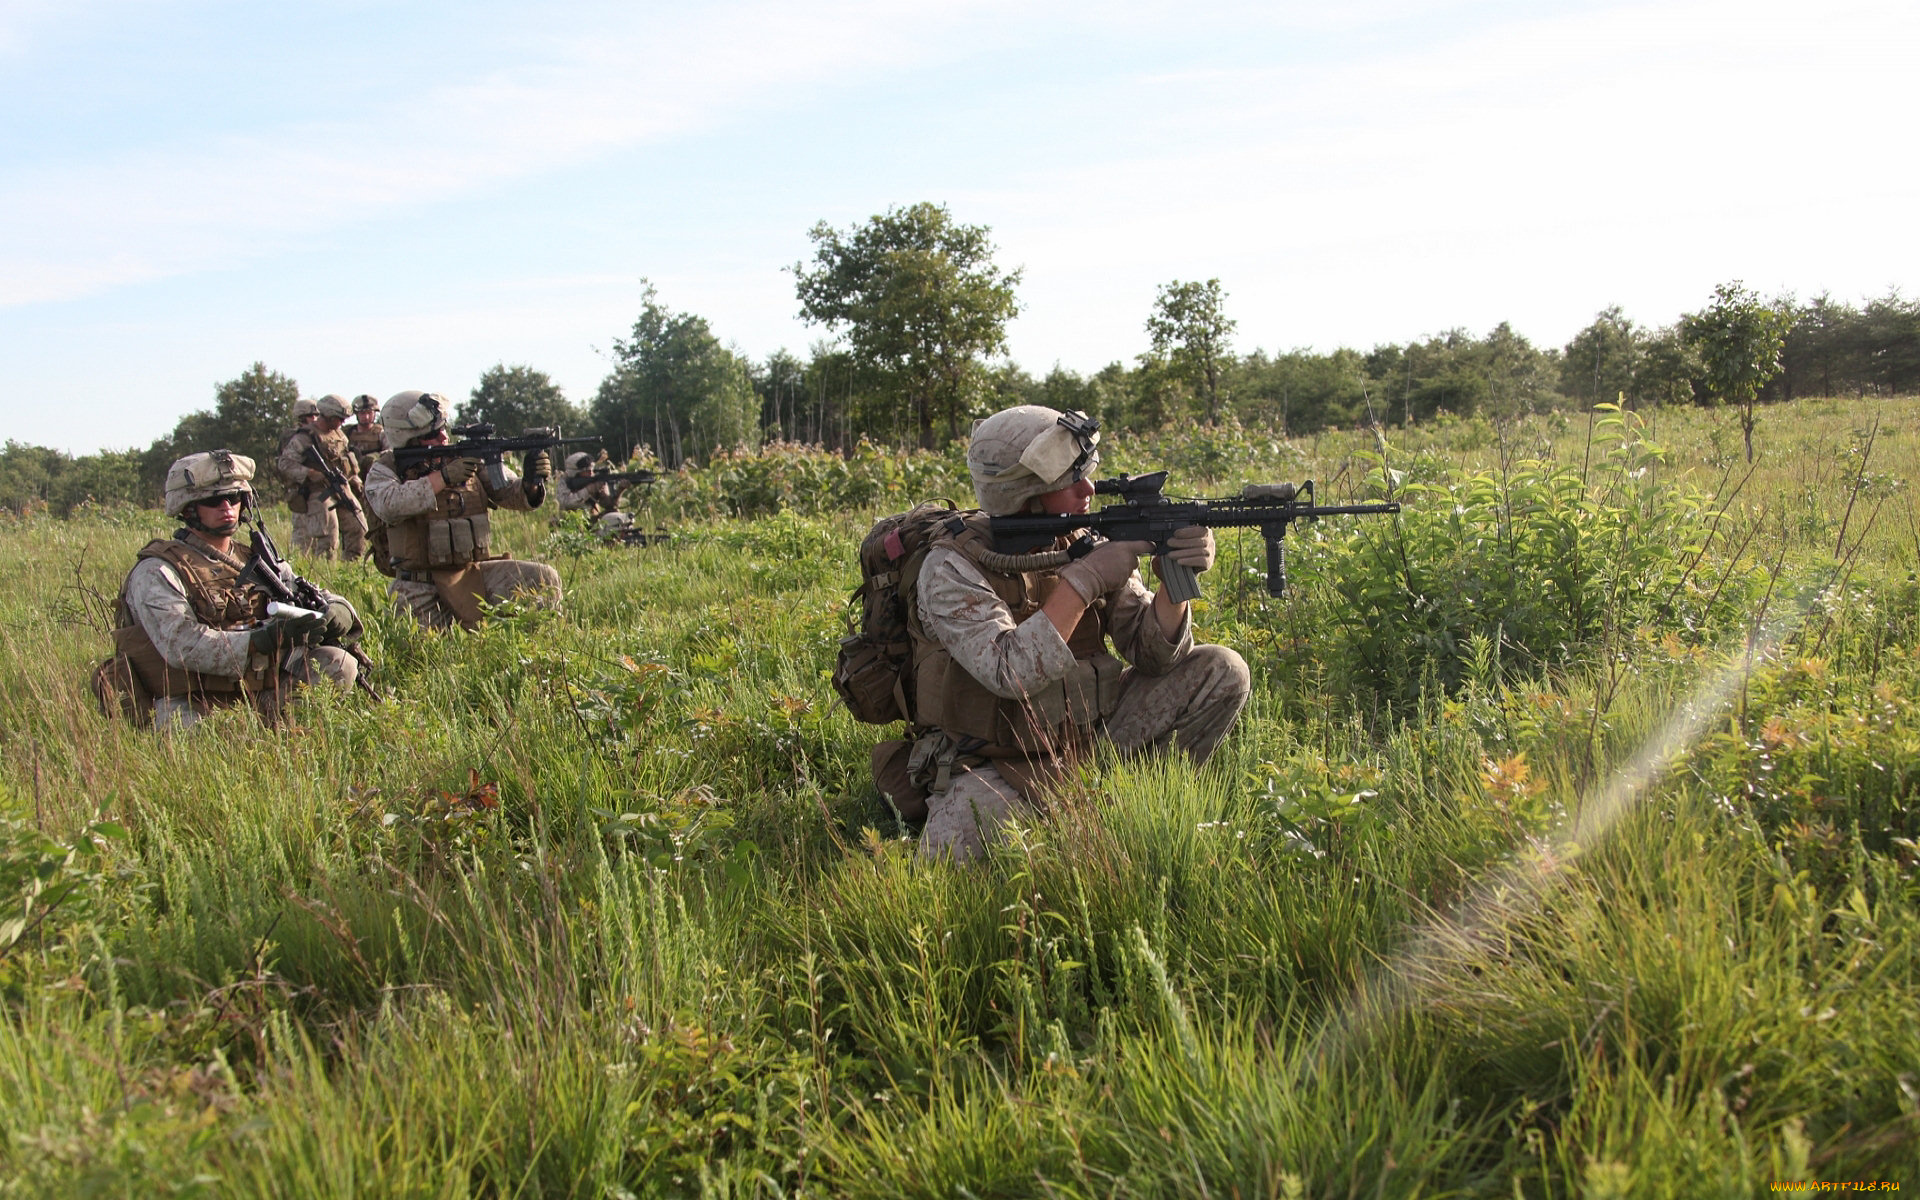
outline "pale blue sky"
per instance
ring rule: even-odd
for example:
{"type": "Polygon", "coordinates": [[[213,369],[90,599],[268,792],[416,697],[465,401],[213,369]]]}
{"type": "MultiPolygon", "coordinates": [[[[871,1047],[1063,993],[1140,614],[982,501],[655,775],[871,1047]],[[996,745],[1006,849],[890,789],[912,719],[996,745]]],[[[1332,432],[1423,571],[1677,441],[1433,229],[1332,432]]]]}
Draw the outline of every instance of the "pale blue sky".
{"type": "Polygon", "coordinates": [[[1056,362],[1084,372],[1139,353],[1156,283],[1220,277],[1242,349],[1359,346],[1508,321],[1538,343],[1557,346],[1610,302],[1653,324],[1700,305],[1720,280],[1856,299],[1920,280],[1912,68],[1920,58],[1920,4],[1722,0],[1289,4],[968,2],[415,4],[0,0],[0,435],[79,451],[147,443],[257,358],[295,377],[309,394],[431,388],[462,397],[493,362],[530,363],[585,400],[607,370],[600,354],[636,315],[640,276],[754,358],[822,336],[798,322],[790,274],[818,219],[845,227],[889,206],[930,199],[993,229],[1001,264],[1025,268],[1011,354],[1036,375],[1056,362]]]}

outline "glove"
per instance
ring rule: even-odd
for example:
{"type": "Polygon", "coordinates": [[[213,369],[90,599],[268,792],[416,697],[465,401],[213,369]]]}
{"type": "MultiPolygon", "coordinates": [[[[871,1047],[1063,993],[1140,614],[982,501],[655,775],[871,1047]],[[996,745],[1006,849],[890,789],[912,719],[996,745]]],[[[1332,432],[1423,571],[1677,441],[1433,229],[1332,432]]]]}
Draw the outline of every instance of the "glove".
{"type": "Polygon", "coordinates": [[[1139,558],[1152,550],[1152,543],[1145,541],[1108,541],[1084,556],[1059,569],[1059,578],[1070,586],[1089,605],[1099,598],[1124,585],[1137,569],[1139,558]]]}
{"type": "Polygon", "coordinates": [[[1210,569],[1215,560],[1215,540],[1211,529],[1197,525],[1182,528],[1169,537],[1163,559],[1189,568],[1196,573],[1202,573],[1210,569]]]}
{"type": "Polygon", "coordinates": [[[316,614],[311,616],[291,617],[286,616],[271,618],[251,631],[249,638],[250,649],[255,652],[273,656],[285,649],[315,644],[325,636],[328,620],[325,615],[316,614]]]}
{"type": "Polygon", "coordinates": [[[442,478],[447,486],[457,488],[465,484],[483,464],[478,458],[462,458],[451,459],[439,467],[442,478]]]}
{"type": "Polygon", "coordinates": [[[537,450],[527,455],[524,460],[523,480],[529,486],[543,486],[552,476],[552,465],[550,453],[545,450],[537,450]]]}
{"type": "Polygon", "coordinates": [[[341,641],[351,634],[357,622],[357,614],[349,602],[342,598],[336,598],[328,604],[325,612],[326,622],[324,629],[325,636],[335,641],[341,641]]]}

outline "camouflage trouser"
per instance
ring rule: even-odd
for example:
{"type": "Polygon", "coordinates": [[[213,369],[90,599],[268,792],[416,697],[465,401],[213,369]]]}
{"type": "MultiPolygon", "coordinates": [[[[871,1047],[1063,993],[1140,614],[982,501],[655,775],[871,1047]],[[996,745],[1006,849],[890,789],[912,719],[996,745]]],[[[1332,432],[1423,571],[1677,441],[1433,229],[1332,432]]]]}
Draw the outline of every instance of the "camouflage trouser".
{"type": "MultiPolygon", "coordinates": [[[[353,687],[358,677],[358,662],[348,651],[334,646],[296,648],[288,654],[283,671],[283,682],[304,685],[326,680],[345,690],[353,687]]],[[[197,705],[186,697],[158,697],[154,703],[153,722],[155,730],[182,731],[189,729],[211,710],[203,701],[197,705]]]]}
{"type": "MultiPolygon", "coordinates": [[[[558,608],[562,598],[561,578],[557,570],[548,564],[514,559],[499,559],[473,564],[478,573],[481,598],[491,604],[511,598],[543,607],[558,608]]],[[[389,586],[396,610],[412,617],[422,626],[429,629],[445,629],[459,624],[458,617],[440,597],[438,588],[432,582],[397,579],[389,586]]]]}
{"type": "Polygon", "coordinates": [[[338,510],[315,497],[306,514],[295,514],[293,518],[294,545],[302,553],[310,556],[332,558],[337,550],[344,561],[356,561],[366,553],[366,528],[362,514],[347,510],[338,510]]]}
{"type": "MultiPolygon", "coordinates": [[[[1250,693],[1250,671],[1239,653],[1221,645],[1197,645],[1166,675],[1149,678],[1130,668],[1123,674],[1117,709],[1104,725],[1104,737],[1124,753],[1161,753],[1176,743],[1197,765],[1207,760],[1233,726],[1250,693]]],[[[928,797],[928,815],[918,849],[923,858],[951,857],[962,862],[980,857],[998,826],[1026,808],[1017,791],[989,764],[955,775],[948,789],[928,797]]]]}

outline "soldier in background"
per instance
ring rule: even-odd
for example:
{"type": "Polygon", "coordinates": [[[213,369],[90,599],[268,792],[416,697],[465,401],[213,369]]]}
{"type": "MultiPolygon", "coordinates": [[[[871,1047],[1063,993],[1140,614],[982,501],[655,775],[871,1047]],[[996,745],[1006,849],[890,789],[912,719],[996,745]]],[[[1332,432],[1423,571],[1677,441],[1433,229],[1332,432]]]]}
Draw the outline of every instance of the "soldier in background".
{"type": "Polygon", "coordinates": [[[378,421],[379,400],[369,394],[361,394],[354,399],[352,407],[356,420],[344,430],[359,467],[360,476],[363,480],[378,455],[389,448],[383,427],[378,421]]]}
{"type": "Polygon", "coordinates": [[[366,552],[366,523],[360,510],[359,467],[342,427],[349,412],[346,398],[331,393],[314,402],[315,412],[282,443],[274,466],[289,483],[289,507],[295,512],[293,544],[302,552],[321,557],[333,557],[337,547],[345,560],[354,561],[366,552]],[[329,484],[325,473],[308,462],[309,449],[348,481],[351,504],[327,496],[329,484]]]}
{"type": "Polygon", "coordinates": [[[172,537],[147,543],[123,585],[116,608],[115,656],[96,672],[94,686],[103,703],[142,723],[165,729],[185,729],[216,708],[247,703],[271,724],[296,686],[326,680],[344,689],[352,687],[359,671],[355,659],[340,643],[351,645],[362,633],[359,616],[345,599],[327,592],[323,614],[267,618],[265,595],[238,582],[246,564],[232,540],[253,500],[253,460],[224,450],[188,455],[171,464],[166,478],[165,510],[184,524],[172,537]]]}
{"type": "Polygon", "coordinates": [[[512,559],[493,551],[489,511],[497,507],[528,511],[541,505],[553,466],[546,450],[526,455],[524,480],[507,473],[502,487],[488,488],[480,460],[460,458],[398,470],[393,452],[411,446],[448,444],[446,421],[452,405],[444,396],[415,390],[396,394],[384,404],[381,415],[392,449],[382,454],[368,473],[366,488],[370,511],[385,526],[382,537],[394,581],[390,590],[397,608],[428,628],[477,627],[482,617],[480,602],[497,603],[513,597],[556,608],[562,597],[559,573],[549,565],[512,559]]]}
{"type": "Polygon", "coordinates": [[[608,470],[605,452],[597,459],[582,450],[567,457],[565,471],[555,484],[555,501],[560,512],[583,511],[591,519],[616,509],[618,504],[618,491],[614,482],[595,478],[595,472],[608,470]]]}

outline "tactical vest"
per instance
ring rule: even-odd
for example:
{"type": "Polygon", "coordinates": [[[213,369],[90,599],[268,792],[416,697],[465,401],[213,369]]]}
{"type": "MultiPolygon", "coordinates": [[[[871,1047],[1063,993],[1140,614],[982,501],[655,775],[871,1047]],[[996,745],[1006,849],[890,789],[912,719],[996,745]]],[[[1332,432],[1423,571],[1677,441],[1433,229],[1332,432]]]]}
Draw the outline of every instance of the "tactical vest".
{"type": "MultiPolygon", "coordinates": [[[[963,752],[990,759],[1045,758],[1090,744],[1096,725],[1115,711],[1124,664],[1108,651],[1107,601],[1101,599],[1087,609],[1066,642],[1076,661],[1068,674],[1019,699],[1002,699],[979,682],[923,629],[917,597],[909,607],[909,629],[914,645],[915,715],[921,724],[937,728],[962,743],[963,752]]],[[[1018,624],[1038,613],[1059,581],[1057,568],[1015,573],[991,568],[980,560],[992,547],[985,513],[968,514],[959,532],[942,532],[931,544],[960,552],[974,564],[1018,624]]]]}
{"type": "MultiPolygon", "coordinates": [[[[139,552],[138,559],[159,558],[169,565],[180,580],[195,617],[202,623],[218,630],[232,630],[254,622],[264,616],[264,599],[238,583],[243,564],[202,553],[177,536],[171,539],[154,539],[139,552]]],[[[243,688],[240,678],[202,674],[168,664],[137,619],[129,603],[127,583],[123,583],[116,609],[117,627],[113,634],[116,650],[127,659],[148,694],[154,697],[202,697],[218,701],[237,700],[243,688]]],[[[258,687],[259,679],[248,679],[249,685],[258,687]]]]}
{"type": "MultiPolygon", "coordinates": [[[[385,534],[389,559],[396,569],[412,571],[449,569],[495,557],[490,552],[490,504],[477,471],[458,488],[443,488],[437,493],[434,511],[387,525],[385,534]]],[[[433,468],[421,463],[399,477],[405,480],[425,477],[433,468]]],[[[378,460],[397,472],[392,452],[387,452],[378,460]]]]}
{"type": "Polygon", "coordinates": [[[383,426],[377,423],[366,427],[357,422],[342,429],[362,474],[383,451],[383,426]]]}

